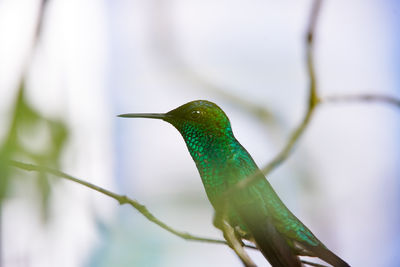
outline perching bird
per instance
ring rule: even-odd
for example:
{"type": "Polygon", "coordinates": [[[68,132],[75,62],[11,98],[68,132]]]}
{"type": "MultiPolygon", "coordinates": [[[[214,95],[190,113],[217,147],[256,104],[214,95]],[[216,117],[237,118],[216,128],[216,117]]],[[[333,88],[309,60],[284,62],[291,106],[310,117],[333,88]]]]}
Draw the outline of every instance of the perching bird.
{"type": "MultiPolygon", "coordinates": [[[[301,266],[300,255],[317,257],[336,267],[350,266],[348,264],[332,252],[285,206],[265,177],[261,173],[255,162],[246,150],[236,139],[233,134],[230,122],[223,110],[213,103],[205,100],[197,100],[185,104],[164,114],[123,114],[119,117],[161,119],[171,124],[180,132],[195,163],[199,172],[209,200],[218,214],[226,214],[227,222],[234,230],[236,236],[240,239],[245,239],[253,241],[273,267],[290,267],[301,266]],[[229,195],[225,193],[234,185],[240,181],[254,175],[260,176],[256,182],[229,195]]],[[[216,226],[222,228],[216,220],[216,226]]]]}

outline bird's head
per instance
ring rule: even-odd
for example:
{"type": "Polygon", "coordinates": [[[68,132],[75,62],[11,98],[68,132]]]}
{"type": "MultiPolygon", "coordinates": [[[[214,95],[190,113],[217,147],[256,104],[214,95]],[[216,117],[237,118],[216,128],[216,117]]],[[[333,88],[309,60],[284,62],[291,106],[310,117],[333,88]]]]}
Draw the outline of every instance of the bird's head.
{"type": "Polygon", "coordinates": [[[228,136],[232,135],[232,132],[229,120],[223,110],[215,104],[209,101],[203,100],[195,100],[197,101],[192,101],[178,107],[166,113],[132,113],[119,115],[119,117],[136,118],[144,118],[161,119],[173,125],[182,134],[185,139],[193,135],[197,135],[228,136]]]}

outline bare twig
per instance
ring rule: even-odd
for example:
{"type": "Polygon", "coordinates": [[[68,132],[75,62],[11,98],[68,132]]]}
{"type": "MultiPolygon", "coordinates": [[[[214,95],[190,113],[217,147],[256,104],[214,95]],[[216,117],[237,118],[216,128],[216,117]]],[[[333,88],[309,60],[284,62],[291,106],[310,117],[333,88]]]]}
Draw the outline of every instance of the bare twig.
{"type": "Polygon", "coordinates": [[[49,0],[42,0],[40,4],[38,16],[38,18],[35,31],[34,39],[34,43],[33,48],[36,46],[42,31],[44,18],[46,9],[48,4],[49,0]]]}
{"type": "Polygon", "coordinates": [[[43,30],[44,19],[46,12],[48,6],[49,0],[43,0],[39,3],[39,7],[36,24],[35,26],[33,38],[30,52],[25,60],[21,77],[20,78],[20,85],[24,83],[25,80],[33,57],[41,36],[41,34],[43,30]]]}
{"type": "MultiPolygon", "coordinates": [[[[183,239],[190,241],[197,241],[201,242],[219,244],[228,245],[228,241],[215,239],[199,237],[188,233],[179,231],[174,229],[161,221],[154,216],[145,206],[136,201],[131,199],[124,195],[120,195],[98,186],[88,182],[82,180],[65,173],[58,170],[47,167],[24,163],[19,161],[11,160],[10,163],[11,166],[27,171],[41,172],[45,172],[53,175],[82,185],[96,191],[108,196],[118,201],[120,205],[129,204],[149,220],[162,228],[167,231],[183,239]]],[[[258,248],[252,245],[244,244],[243,246],[250,249],[254,249],[258,250],[258,248]]],[[[301,261],[306,264],[310,264],[306,261],[301,261]]]]}
{"type": "MultiPolygon", "coordinates": [[[[266,166],[261,169],[261,172],[265,175],[269,174],[284,161],[288,158],[299,139],[302,135],[309,124],[315,109],[320,102],[318,97],[316,76],[314,66],[314,52],[313,48],[314,46],[315,32],[318,16],[321,6],[321,0],[315,0],[313,3],[306,35],[306,58],[309,80],[309,97],[307,110],[303,119],[299,125],[294,130],[290,136],[286,144],[283,148],[266,166]]],[[[242,189],[257,181],[261,177],[258,172],[239,182],[227,192],[227,195],[232,194],[238,190],[242,189]]]]}
{"type": "Polygon", "coordinates": [[[322,2],[322,0],[314,0],[312,7],[311,14],[310,12],[309,22],[306,34],[306,50],[308,73],[310,86],[309,84],[309,110],[311,110],[315,107],[318,102],[317,86],[316,81],[316,76],[314,66],[314,45],[315,33],[322,2]]]}
{"type": "MultiPolygon", "coordinates": [[[[227,242],[223,240],[220,240],[195,236],[188,233],[179,231],[174,229],[158,219],[143,205],[136,201],[131,199],[124,195],[117,194],[93,184],[82,180],[60,171],[47,167],[24,163],[18,161],[10,160],[10,165],[27,171],[44,172],[55,175],[55,176],[66,179],[84,186],[99,192],[112,198],[118,201],[120,205],[126,204],[130,205],[138,211],[150,221],[156,224],[167,231],[186,240],[198,241],[203,242],[212,243],[223,244],[227,245],[227,242]]],[[[255,247],[250,245],[246,245],[247,248],[258,249],[255,247]]]]}
{"type": "Polygon", "coordinates": [[[400,99],[391,96],[374,94],[359,94],[357,95],[346,95],[328,96],[321,99],[321,103],[329,103],[350,102],[374,102],[390,104],[395,106],[396,107],[400,108],[400,99]]]}
{"type": "Polygon", "coordinates": [[[228,243],[230,246],[238,256],[244,265],[244,266],[249,267],[256,267],[255,263],[252,260],[248,255],[242,246],[241,242],[238,239],[235,234],[235,231],[229,223],[224,219],[223,218],[222,225],[222,230],[224,234],[224,238],[228,241],[228,243]]]}

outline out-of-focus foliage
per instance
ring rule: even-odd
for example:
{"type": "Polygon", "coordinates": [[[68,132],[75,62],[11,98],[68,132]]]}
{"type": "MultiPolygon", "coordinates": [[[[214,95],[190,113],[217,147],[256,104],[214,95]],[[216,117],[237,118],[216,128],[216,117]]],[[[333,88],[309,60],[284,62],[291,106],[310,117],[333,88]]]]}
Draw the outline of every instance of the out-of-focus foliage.
{"type": "MultiPolygon", "coordinates": [[[[6,134],[0,146],[0,204],[10,193],[13,180],[18,177],[18,171],[9,165],[9,159],[21,159],[40,165],[58,167],[61,155],[62,149],[68,137],[68,131],[66,126],[62,121],[45,117],[27,103],[24,93],[25,88],[22,82],[18,91],[15,103],[13,109],[10,113],[10,120],[6,134]]],[[[48,173],[38,173],[36,182],[35,191],[39,194],[41,203],[43,218],[46,220],[49,203],[50,189],[48,173]]]]}

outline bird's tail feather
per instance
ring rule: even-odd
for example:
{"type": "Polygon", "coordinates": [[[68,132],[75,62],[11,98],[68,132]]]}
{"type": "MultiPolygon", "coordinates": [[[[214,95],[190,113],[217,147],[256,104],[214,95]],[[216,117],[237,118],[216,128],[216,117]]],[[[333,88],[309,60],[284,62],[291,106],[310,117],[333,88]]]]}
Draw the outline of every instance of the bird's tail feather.
{"type": "Polygon", "coordinates": [[[350,267],[350,265],[335,254],[327,248],[321,244],[321,245],[314,247],[309,245],[303,244],[302,244],[308,251],[312,252],[313,256],[317,257],[321,259],[335,267],[350,267]]]}

